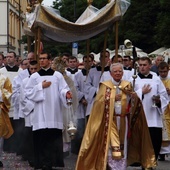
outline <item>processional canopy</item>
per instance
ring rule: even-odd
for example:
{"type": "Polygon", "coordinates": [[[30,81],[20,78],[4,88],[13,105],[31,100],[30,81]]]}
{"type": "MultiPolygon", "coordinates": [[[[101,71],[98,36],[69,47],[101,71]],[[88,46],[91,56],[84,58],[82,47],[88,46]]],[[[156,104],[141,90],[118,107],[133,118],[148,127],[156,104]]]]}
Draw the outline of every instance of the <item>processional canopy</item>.
{"type": "Polygon", "coordinates": [[[83,13],[77,20],[76,22],[71,22],[64,18],[60,15],[60,11],[55,9],[51,7],[44,6],[41,4],[42,0],[37,1],[35,0],[30,0],[30,1],[26,15],[26,21],[27,25],[25,28],[25,33],[28,35],[35,35],[34,30],[38,27],[40,27],[42,32],[42,38],[51,41],[51,40],[61,42],[74,42],[88,39],[106,30],[111,26],[117,21],[119,21],[124,14],[128,8],[130,4],[130,0],[110,0],[110,2],[106,4],[103,8],[99,9],[91,5],[93,1],[94,0],[87,0],[88,4],[89,4],[85,11],[83,13]]]}

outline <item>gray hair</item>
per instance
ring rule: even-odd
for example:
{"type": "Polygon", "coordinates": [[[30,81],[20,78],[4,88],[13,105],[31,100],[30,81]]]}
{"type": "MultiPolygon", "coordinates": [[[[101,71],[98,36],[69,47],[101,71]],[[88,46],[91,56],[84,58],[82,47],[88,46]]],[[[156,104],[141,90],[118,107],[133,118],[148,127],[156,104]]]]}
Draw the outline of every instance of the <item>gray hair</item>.
{"type": "Polygon", "coordinates": [[[112,72],[113,68],[116,66],[120,66],[123,72],[123,65],[120,63],[114,63],[110,65],[110,72],[112,72]]]}
{"type": "Polygon", "coordinates": [[[157,57],[154,59],[158,59],[156,58],[161,57],[164,59],[164,56],[159,54],[155,56],[157,57]]]}

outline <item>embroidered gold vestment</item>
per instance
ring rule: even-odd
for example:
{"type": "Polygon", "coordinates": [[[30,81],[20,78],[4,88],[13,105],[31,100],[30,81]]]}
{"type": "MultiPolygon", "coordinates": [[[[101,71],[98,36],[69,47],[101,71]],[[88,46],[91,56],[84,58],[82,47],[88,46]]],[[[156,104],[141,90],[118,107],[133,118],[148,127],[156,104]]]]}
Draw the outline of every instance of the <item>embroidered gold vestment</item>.
{"type": "MultiPolygon", "coordinates": [[[[165,111],[162,118],[163,118],[163,145],[166,146],[166,143],[168,141],[170,141],[170,104],[168,104],[166,109],[165,110],[165,111]]],[[[170,86],[170,79],[166,79],[168,80],[162,80],[163,84],[164,84],[165,88],[169,88],[170,86]]],[[[169,142],[167,143],[168,145],[169,143],[169,142]]]]}
{"type": "MultiPolygon", "coordinates": [[[[122,157],[121,146],[121,133],[118,133],[115,121],[114,122],[115,117],[114,112],[114,106],[116,91],[115,87],[111,80],[110,81],[100,83],[100,87],[95,99],[87,125],[81,146],[79,153],[77,162],[76,166],[76,170],[105,170],[107,165],[108,150],[110,146],[113,147],[112,154],[113,159],[119,159],[122,157]]],[[[128,164],[131,164],[135,162],[140,162],[144,168],[153,167],[157,164],[156,163],[154,153],[147,125],[146,120],[140,100],[135,100],[133,100],[137,102],[133,104],[132,114],[132,120],[131,135],[128,146],[128,164]],[[138,110],[138,105],[136,104],[140,104],[140,110],[138,110]],[[139,134],[134,134],[137,132],[139,134]],[[142,127],[145,126],[145,128],[142,127]]],[[[121,89],[122,99],[121,98],[122,109],[121,118],[125,117],[127,113],[127,107],[126,96],[130,94],[131,90],[131,84],[126,81],[122,81],[120,85],[121,89]]],[[[124,126],[124,119],[121,120],[121,126],[124,126]]],[[[122,128],[123,135],[124,128],[122,128]]]]}
{"type": "Polygon", "coordinates": [[[9,117],[8,113],[10,108],[10,99],[12,92],[12,86],[10,80],[1,74],[0,75],[0,89],[2,96],[2,101],[0,103],[0,137],[7,138],[8,138],[13,134],[13,130],[9,117]]]}

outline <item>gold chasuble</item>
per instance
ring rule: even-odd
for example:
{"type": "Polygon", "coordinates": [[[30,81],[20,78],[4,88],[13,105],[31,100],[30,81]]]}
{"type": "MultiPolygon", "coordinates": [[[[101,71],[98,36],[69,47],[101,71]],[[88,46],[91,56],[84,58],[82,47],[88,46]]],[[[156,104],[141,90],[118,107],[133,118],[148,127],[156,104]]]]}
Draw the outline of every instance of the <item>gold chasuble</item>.
{"type": "Polygon", "coordinates": [[[13,134],[13,130],[9,117],[8,113],[10,108],[10,99],[12,92],[12,86],[8,78],[4,77],[1,73],[0,76],[0,90],[2,94],[2,102],[0,102],[0,137],[7,138],[8,138],[13,134]]]}
{"type": "MultiPolygon", "coordinates": [[[[123,158],[123,150],[125,129],[125,117],[128,116],[128,104],[127,96],[131,94],[131,86],[130,82],[126,81],[121,81],[119,87],[121,96],[121,112],[120,119],[121,117],[120,125],[120,129],[118,133],[116,122],[115,120],[117,115],[114,112],[114,108],[116,91],[116,87],[112,81],[106,81],[101,83],[92,108],[80,149],[76,166],[76,170],[106,170],[107,163],[108,153],[109,148],[111,147],[113,159],[119,159],[123,158]]],[[[136,97],[133,104],[132,111],[132,121],[128,150],[128,164],[133,164],[131,163],[137,162],[141,163],[144,168],[152,167],[156,166],[156,162],[148,128],[142,106],[140,100],[136,97]]]]}
{"type": "MultiPolygon", "coordinates": [[[[163,133],[162,137],[163,135],[163,141],[162,145],[165,146],[169,145],[170,137],[170,105],[169,103],[164,113],[162,119],[163,117],[163,131],[162,135],[163,133]]],[[[163,84],[164,84],[165,88],[169,88],[170,86],[170,79],[166,79],[168,80],[162,80],[163,84]]]]}

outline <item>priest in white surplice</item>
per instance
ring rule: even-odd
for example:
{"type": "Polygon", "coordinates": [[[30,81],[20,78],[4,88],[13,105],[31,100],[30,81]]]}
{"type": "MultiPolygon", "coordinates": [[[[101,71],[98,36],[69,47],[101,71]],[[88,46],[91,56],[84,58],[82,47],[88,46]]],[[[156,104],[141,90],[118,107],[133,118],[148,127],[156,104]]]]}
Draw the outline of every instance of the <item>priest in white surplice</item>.
{"type": "Polygon", "coordinates": [[[13,79],[12,86],[13,89],[12,102],[15,106],[14,109],[14,119],[16,119],[23,118],[23,114],[21,113],[20,104],[21,106],[20,99],[20,89],[22,85],[22,82],[23,80],[31,75],[31,72],[29,70],[29,65],[32,60],[33,62],[34,57],[34,53],[33,52],[29,52],[31,53],[28,53],[26,61],[27,59],[28,63],[27,68],[26,68],[19,72],[19,74],[13,79]]]}
{"type": "MultiPolygon", "coordinates": [[[[99,66],[97,66],[93,68],[91,68],[88,74],[87,79],[85,85],[86,100],[88,101],[87,109],[86,110],[86,116],[88,121],[88,118],[90,114],[92,106],[94,101],[94,97],[96,96],[96,92],[98,88],[99,82],[100,84],[100,79],[103,73],[102,72],[102,68],[100,64],[99,66]]],[[[102,62],[102,55],[104,58],[104,72],[108,72],[109,74],[110,66],[110,55],[109,51],[106,50],[105,55],[103,51],[100,53],[100,62],[102,62]]]]}
{"type": "Polygon", "coordinates": [[[140,57],[138,61],[139,65],[139,72],[135,81],[135,90],[142,102],[146,118],[150,133],[153,146],[155,152],[155,156],[157,160],[158,156],[161,147],[162,139],[162,126],[163,128],[162,119],[162,114],[163,114],[166,107],[169,102],[166,90],[162,82],[159,77],[154,75],[150,73],[151,63],[150,59],[147,57],[142,57],[141,59],[140,57]],[[153,102],[153,96],[157,96],[156,99],[155,98],[153,102]]]}
{"type": "Polygon", "coordinates": [[[41,69],[36,73],[32,74],[27,84],[25,89],[27,98],[35,103],[32,122],[33,130],[33,136],[35,152],[35,168],[39,168],[50,169],[54,166],[55,167],[64,167],[63,156],[63,143],[62,138],[63,120],[63,116],[61,110],[63,104],[67,107],[67,98],[71,98],[71,95],[68,86],[65,81],[61,73],[55,71],[50,68],[51,61],[50,59],[50,55],[46,53],[41,53],[39,57],[40,65],[41,69]]]}
{"type": "Polygon", "coordinates": [[[28,71],[30,75],[23,79],[21,83],[21,85],[19,94],[19,117],[23,117],[24,119],[24,126],[22,127],[23,133],[20,138],[21,139],[23,139],[19,142],[21,142],[22,153],[22,157],[24,160],[28,160],[29,164],[32,166],[34,163],[34,153],[33,140],[32,123],[32,116],[34,109],[34,103],[32,100],[28,100],[28,99],[25,95],[25,87],[29,79],[31,74],[36,73],[38,69],[38,65],[37,61],[34,60],[29,62],[29,66],[28,71]]]}

